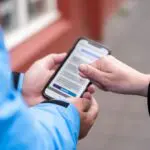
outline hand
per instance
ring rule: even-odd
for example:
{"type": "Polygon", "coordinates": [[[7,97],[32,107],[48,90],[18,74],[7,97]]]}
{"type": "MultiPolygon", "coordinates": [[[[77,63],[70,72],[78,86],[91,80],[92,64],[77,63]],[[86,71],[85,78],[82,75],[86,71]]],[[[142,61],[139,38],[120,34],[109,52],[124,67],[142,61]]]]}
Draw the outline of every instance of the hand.
{"type": "MultiPolygon", "coordinates": [[[[29,106],[32,106],[38,104],[43,101],[44,101],[44,99],[41,93],[43,89],[46,84],[58,67],[63,61],[66,56],[66,53],[61,53],[63,54],[52,54],[45,57],[44,58],[37,61],[33,64],[25,74],[23,85],[22,93],[25,100],[29,106]]],[[[91,94],[95,92],[95,89],[93,85],[91,85],[88,89],[88,90],[91,94]]]]}
{"type": "Polygon", "coordinates": [[[80,114],[80,131],[79,138],[80,140],[86,137],[94,123],[98,115],[99,109],[99,107],[96,101],[91,95],[90,93],[85,93],[84,96],[84,98],[74,98],[74,99],[72,98],[68,100],[72,103],[73,103],[79,112],[80,114]]]}
{"type": "Polygon", "coordinates": [[[150,81],[150,76],[145,74],[141,73],[134,69],[121,62],[112,56],[107,56],[105,57],[104,57],[90,65],[81,65],[80,68],[79,67],[81,73],[80,73],[82,77],[88,78],[94,82],[99,88],[103,90],[108,91],[124,94],[132,94],[144,96],[147,96],[148,89],[148,85],[150,81]]]}
{"type": "Polygon", "coordinates": [[[62,62],[66,56],[66,53],[61,53],[63,54],[51,54],[45,57],[44,58],[37,61],[33,64],[25,74],[23,85],[23,88],[22,93],[24,98],[28,105],[32,106],[38,104],[43,101],[44,101],[42,94],[41,94],[44,87],[57,68],[62,62]]]}

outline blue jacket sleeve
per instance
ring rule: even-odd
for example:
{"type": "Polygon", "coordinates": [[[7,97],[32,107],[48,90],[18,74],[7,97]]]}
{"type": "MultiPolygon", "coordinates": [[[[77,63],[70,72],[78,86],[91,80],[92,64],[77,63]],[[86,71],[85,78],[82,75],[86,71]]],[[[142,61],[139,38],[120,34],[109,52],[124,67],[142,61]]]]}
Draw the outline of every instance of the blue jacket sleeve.
{"type": "Polygon", "coordinates": [[[12,84],[10,68],[9,69],[8,56],[5,50],[6,49],[3,42],[3,37],[0,31],[0,149],[5,150],[54,150],[69,150],[76,149],[78,139],[79,129],[80,124],[79,115],[75,107],[71,104],[66,108],[53,104],[40,104],[30,109],[26,105],[22,99],[22,97],[19,92],[15,91],[12,84]]]}

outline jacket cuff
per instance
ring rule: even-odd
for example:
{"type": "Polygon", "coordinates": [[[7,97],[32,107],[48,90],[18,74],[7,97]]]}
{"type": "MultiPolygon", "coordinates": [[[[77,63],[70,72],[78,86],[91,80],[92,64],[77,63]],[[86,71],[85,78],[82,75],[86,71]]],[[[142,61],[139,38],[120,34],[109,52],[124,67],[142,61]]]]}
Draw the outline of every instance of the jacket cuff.
{"type": "Polygon", "coordinates": [[[18,87],[17,88],[19,92],[22,92],[23,82],[24,78],[24,74],[22,73],[21,72],[19,78],[18,87]]]}
{"type": "Polygon", "coordinates": [[[46,105],[45,106],[51,105],[51,107],[55,107],[59,115],[66,120],[68,120],[66,121],[70,124],[69,126],[71,127],[70,130],[72,133],[76,138],[77,140],[79,136],[80,126],[80,115],[77,109],[73,104],[69,103],[69,101],[65,99],[60,99],[62,100],[53,100],[53,102],[49,101],[48,101],[44,103],[39,104],[38,106],[46,105]],[[63,104],[63,102],[67,104],[67,107],[65,107],[61,105],[59,104],[61,103],[57,103],[58,102],[62,102],[63,104]],[[56,101],[56,104],[55,102],[56,101]]]}
{"type": "Polygon", "coordinates": [[[148,88],[148,90],[147,101],[149,116],[150,114],[150,82],[148,88]]]}
{"type": "Polygon", "coordinates": [[[80,115],[78,111],[74,105],[70,103],[68,107],[63,109],[59,106],[58,105],[58,110],[62,116],[63,118],[67,119],[70,124],[71,124],[71,128],[70,131],[72,132],[72,136],[73,134],[75,138],[76,137],[75,139],[78,139],[79,138],[80,126],[80,115]]]}
{"type": "Polygon", "coordinates": [[[13,72],[12,73],[12,78],[14,82],[12,83],[14,83],[14,87],[17,91],[21,92],[22,90],[23,84],[24,74],[23,73],[13,72]]]}

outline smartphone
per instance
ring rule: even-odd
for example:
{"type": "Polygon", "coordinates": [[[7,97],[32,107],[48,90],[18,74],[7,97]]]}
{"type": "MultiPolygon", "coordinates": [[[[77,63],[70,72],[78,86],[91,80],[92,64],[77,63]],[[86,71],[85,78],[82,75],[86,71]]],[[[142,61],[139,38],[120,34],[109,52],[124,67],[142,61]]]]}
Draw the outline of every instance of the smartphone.
{"type": "Polygon", "coordinates": [[[50,100],[53,99],[53,100],[56,99],[58,100],[71,97],[82,97],[83,93],[85,92],[87,88],[90,84],[91,83],[90,80],[83,78],[79,75],[79,69],[78,69],[80,64],[89,64],[99,59],[103,56],[109,55],[110,54],[110,50],[99,43],[96,42],[89,39],[84,38],[80,38],[74,45],[70,52],[68,54],[61,66],[58,69],[50,80],[49,80],[42,93],[44,97],[50,100]]]}

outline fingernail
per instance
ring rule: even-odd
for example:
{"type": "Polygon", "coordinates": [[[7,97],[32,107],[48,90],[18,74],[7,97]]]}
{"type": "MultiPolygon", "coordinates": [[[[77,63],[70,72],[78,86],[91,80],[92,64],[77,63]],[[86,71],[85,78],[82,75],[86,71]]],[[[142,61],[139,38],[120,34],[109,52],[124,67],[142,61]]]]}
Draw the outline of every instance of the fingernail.
{"type": "Polygon", "coordinates": [[[80,71],[85,72],[87,71],[87,66],[85,64],[81,64],[79,68],[80,71]]]}

